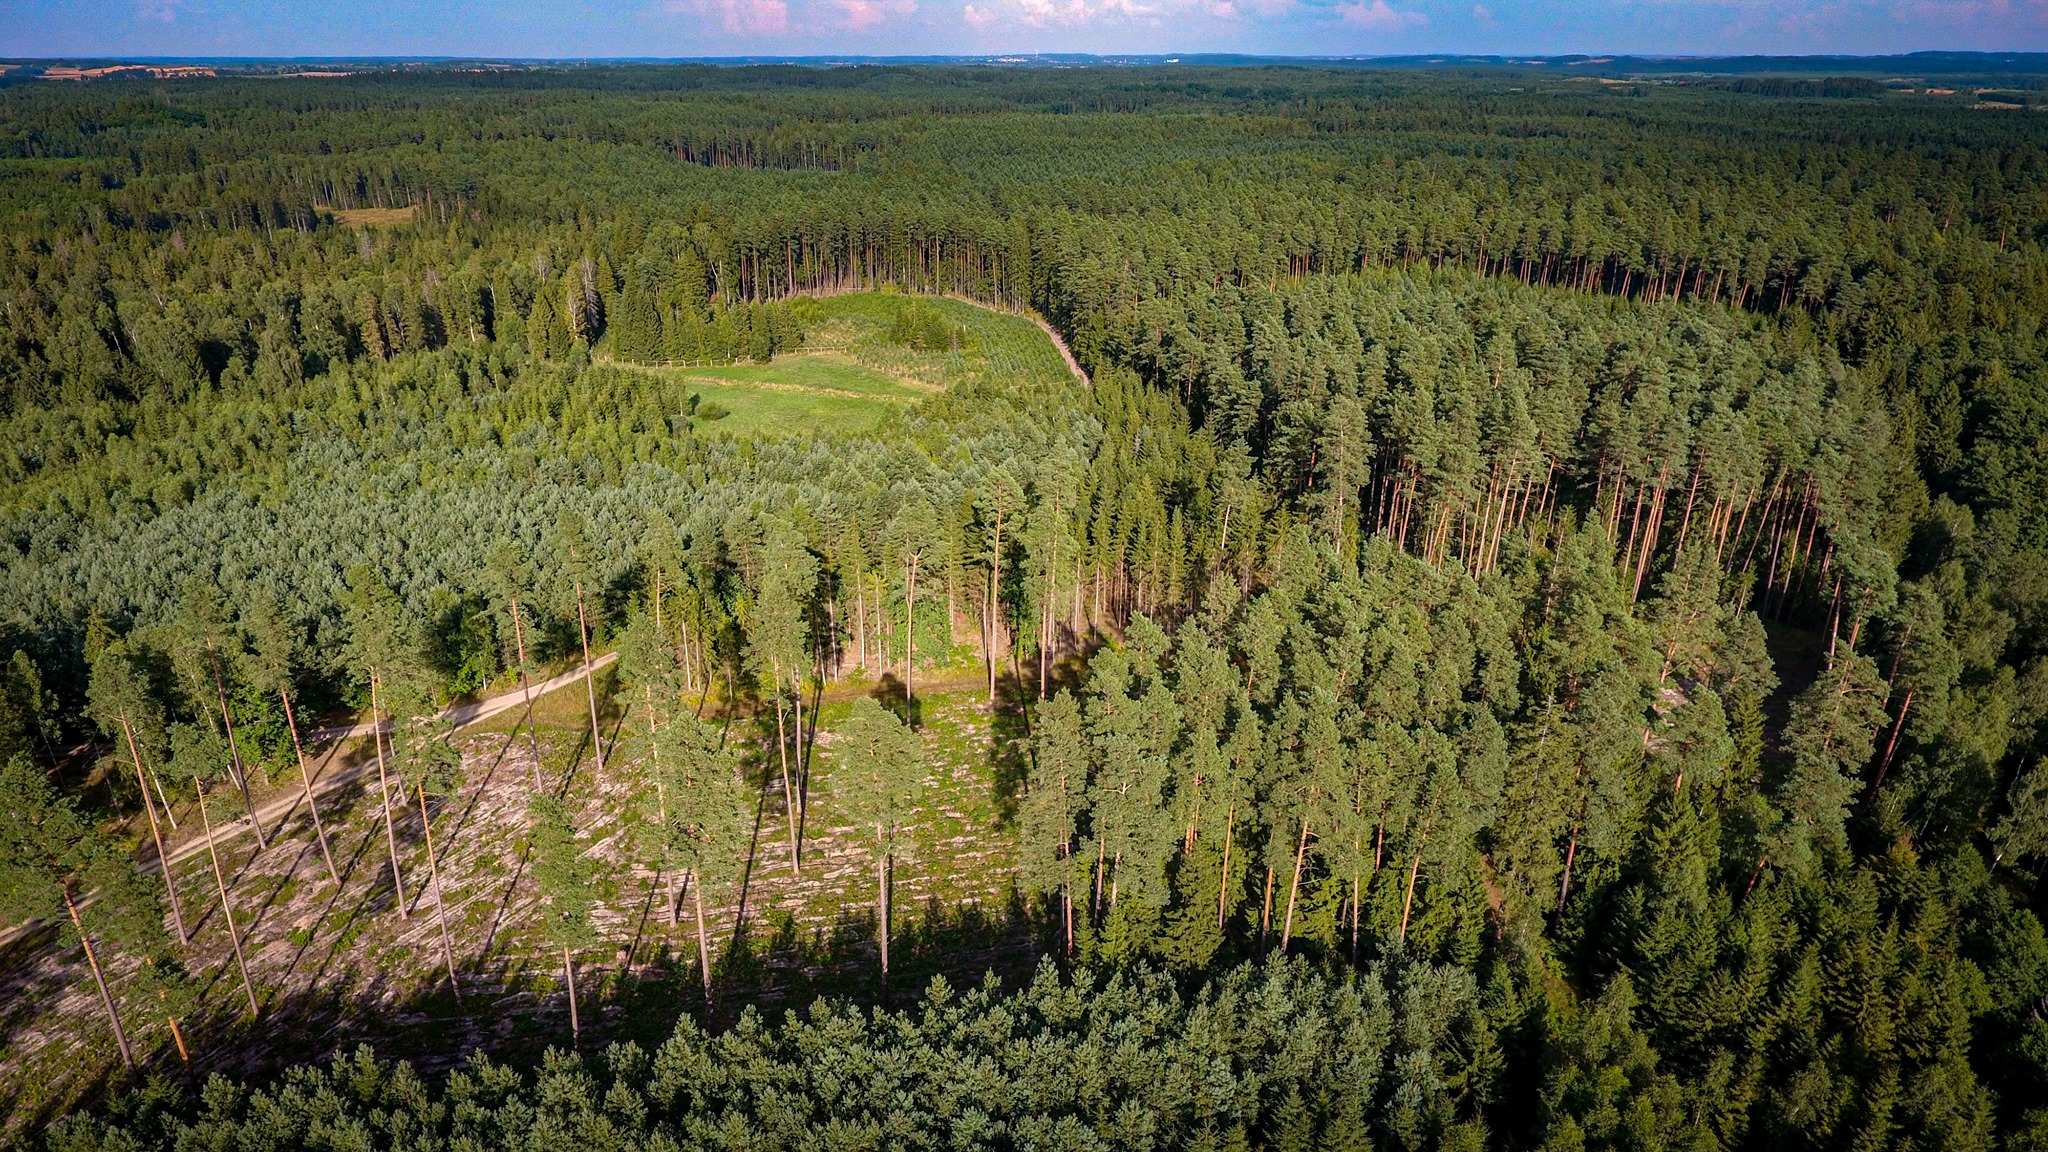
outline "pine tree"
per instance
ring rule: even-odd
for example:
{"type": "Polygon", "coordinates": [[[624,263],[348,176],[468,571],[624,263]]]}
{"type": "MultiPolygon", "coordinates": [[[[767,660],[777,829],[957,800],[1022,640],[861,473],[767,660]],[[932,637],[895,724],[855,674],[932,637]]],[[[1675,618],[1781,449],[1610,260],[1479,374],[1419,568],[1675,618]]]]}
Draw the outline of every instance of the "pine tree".
{"type": "Polygon", "coordinates": [[[101,730],[124,746],[134,771],[153,839],[179,943],[190,943],[178,897],[171,859],[165,851],[141,751],[144,740],[154,744],[163,738],[163,713],[152,692],[146,670],[140,665],[133,647],[125,640],[111,642],[94,660],[88,692],[88,711],[101,730]]]}
{"type": "Polygon", "coordinates": [[[577,841],[569,813],[558,798],[544,794],[533,797],[529,804],[529,831],[534,861],[534,876],[542,897],[542,939],[561,952],[572,1027],[572,1045],[580,1041],[580,1015],[577,998],[574,953],[594,947],[600,939],[590,916],[596,901],[595,867],[577,841]]]}
{"type": "Polygon", "coordinates": [[[829,778],[837,805],[859,831],[863,845],[875,865],[878,888],[876,909],[881,971],[886,995],[889,977],[890,891],[893,860],[902,853],[902,836],[910,816],[922,797],[924,769],[922,744],[917,735],[871,697],[864,696],[856,701],[847,719],[838,727],[832,747],[834,762],[829,778]]]}
{"type": "Polygon", "coordinates": [[[1871,759],[1875,734],[1884,721],[1884,684],[1871,659],[1856,652],[1838,652],[1833,667],[1822,671],[1811,686],[1795,698],[1782,741],[1789,757],[1772,788],[1772,798],[1790,822],[1771,856],[1780,864],[1803,872],[1813,867],[1820,852],[1846,850],[1845,816],[1861,769],[1871,759]]]}
{"type": "MultiPolygon", "coordinates": [[[[348,572],[348,592],[344,603],[348,662],[367,682],[369,693],[369,721],[378,769],[379,796],[396,899],[395,906],[401,919],[409,918],[395,833],[390,766],[386,753],[387,733],[396,718],[390,707],[391,689],[416,680],[415,662],[402,632],[402,604],[390,586],[367,566],[358,566],[348,572]]],[[[400,695],[411,695],[400,686],[400,695]]]]}
{"type": "Polygon", "coordinates": [[[801,876],[799,835],[800,791],[806,778],[804,749],[807,742],[801,705],[812,664],[809,630],[810,605],[818,585],[818,562],[792,526],[777,519],[766,524],[760,578],[748,634],[749,660],[757,676],[764,678],[775,700],[778,756],[789,841],[789,855],[793,873],[801,876]],[[796,704],[796,769],[792,776],[786,706],[792,694],[796,704]]]}
{"type": "Polygon", "coordinates": [[[228,647],[228,626],[215,599],[216,594],[199,581],[188,581],[182,592],[179,610],[179,645],[175,662],[192,712],[225,735],[230,779],[241,794],[259,849],[267,850],[269,844],[250,792],[246,765],[241,755],[229,702],[228,679],[233,663],[228,647]]]}
{"type": "Polygon", "coordinates": [[[1021,877],[1028,890],[1057,896],[1062,925],[1064,953],[1072,953],[1074,946],[1072,886],[1075,864],[1073,851],[1087,797],[1090,768],[1090,749],[1078,704],[1064,690],[1038,709],[1033,735],[1032,765],[1019,813],[1022,852],[1021,877]]]}
{"type": "MultiPolygon", "coordinates": [[[[73,895],[73,875],[97,856],[111,857],[114,852],[98,843],[96,836],[68,798],[62,797],[24,757],[17,755],[0,764],[0,917],[17,926],[36,920],[68,922],[86,957],[124,1066],[132,1072],[136,1063],[103,967],[73,895]]],[[[99,895],[103,902],[117,901],[123,895],[110,890],[99,895]]]]}
{"type": "Polygon", "coordinates": [[[280,602],[270,597],[257,597],[247,610],[243,623],[250,633],[254,648],[252,663],[258,679],[276,692],[282,704],[296,760],[301,771],[302,791],[330,879],[339,888],[341,883],[314,792],[311,768],[303,747],[292,702],[292,693],[300,651],[300,639],[296,625],[289,621],[280,602]]]}
{"type": "Polygon", "coordinates": [[[171,731],[171,755],[169,775],[192,783],[202,821],[202,830],[233,955],[252,1017],[261,1016],[261,1011],[247,966],[241,933],[220,859],[209,808],[206,783],[217,777],[233,775],[232,754],[220,734],[205,727],[193,725],[177,725],[171,731]]]}

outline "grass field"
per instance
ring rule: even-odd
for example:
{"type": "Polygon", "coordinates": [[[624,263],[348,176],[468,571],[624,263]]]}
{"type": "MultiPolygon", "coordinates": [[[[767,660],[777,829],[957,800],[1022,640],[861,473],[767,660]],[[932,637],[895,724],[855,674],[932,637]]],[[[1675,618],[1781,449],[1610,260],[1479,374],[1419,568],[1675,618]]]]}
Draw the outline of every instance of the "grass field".
{"type": "Polygon", "coordinates": [[[907,410],[930,398],[964,386],[1067,387],[1073,382],[1057,349],[1032,320],[948,299],[873,292],[798,300],[795,306],[804,331],[803,348],[767,363],[680,367],[622,366],[679,378],[698,399],[700,433],[763,436],[869,433],[892,413],[907,410]],[[961,333],[957,349],[921,352],[891,338],[899,311],[911,306],[935,311],[961,333]],[[712,420],[700,417],[706,411],[723,414],[712,420]]]}
{"type": "Polygon", "coordinates": [[[417,206],[409,205],[402,208],[367,208],[334,210],[333,215],[338,224],[351,226],[385,227],[410,222],[417,214],[417,206]]]}
{"type": "Polygon", "coordinates": [[[722,409],[729,413],[718,420],[700,420],[698,428],[744,436],[868,431],[890,411],[909,407],[933,392],[866,367],[838,352],[804,352],[780,356],[772,363],[661,370],[683,376],[698,399],[700,413],[722,409]]]}

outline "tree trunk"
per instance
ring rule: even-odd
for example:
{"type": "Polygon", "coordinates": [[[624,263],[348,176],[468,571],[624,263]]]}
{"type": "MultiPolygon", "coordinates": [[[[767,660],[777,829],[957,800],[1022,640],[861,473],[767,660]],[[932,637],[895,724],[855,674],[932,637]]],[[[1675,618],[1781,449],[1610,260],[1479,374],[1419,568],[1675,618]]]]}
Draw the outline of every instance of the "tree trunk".
{"type": "Polygon", "coordinates": [[[1267,874],[1264,886],[1264,893],[1260,923],[1260,947],[1263,952],[1269,932],[1273,882],[1275,878],[1274,869],[1269,865],[1266,870],[1267,874]]]}
{"type": "Polygon", "coordinates": [[[1000,600],[1001,554],[1001,535],[1002,531],[1001,514],[998,510],[994,525],[990,587],[988,599],[988,638],[985,645],[988,657],[989,704],[993,716],[996,700],[996,668],[993,651],[999,632],[998,607],[1000,600]]]}
{"type": "Polygon", "coordinates": [[[1361,888],[1359,877],[1355,873],[1352,877],[1352,905],[1351,960],[1353,964],[1357,962],[1360,932],[1360,922],[1362,917],[1361,888]]]}
{"type": "Polygon", "coordinates": [[[595,768],[601,774],[604,768],[603,748],[594,686],[596,671],[591,661],[582,587],[579,580],[575,584],[577,600],[580,638],[583,656],[585,681],[590,713],[595,768]]]}
{"type": "Polygon", "coordinates": [[[331,878],[339,889],[341,882],[331,852],[315,797],[309,765],[301,744],[288,691],[280,684],[279,694],[284,707],[297,761],[301,769],[303,790],[322,855],[331,878]]]}
{"type": "Polygon", "coordinates": [[[1900,713],[1888,742],[1878,770],[1872,784],[1873,796],[1880,786],[1892,759],[1907,719],[1917,686],[1910,684],[1903,701],[1900,713]]]}
{"type": "Polygon", "coordinates": [[[409,918],[405,902],[402,874],[396,846],[395,831],[391,809],[389,780],[383,738],[382,724],[377,701],[379,680],[374,675],[371,680],[371,723],[378,767],[382,810],[387,836],[387,846],[393,875],[397,910],[402,920],[409,918]]]}
{"type": "Polygon", "coordinates": [[[148,817],[180,944],[189,945],[190,941],[176,890],[171,859],[165,851],[158,822],[149,795],[149,786],[129,720],[124,715],[121,719],[122,730],[138,777],[138,782],[148,817]]]}
{"type": "Polygon", "coordinates": [[[793,875],[801,876],[799,849],[797,835],[795,805],[788,760],[788,744],[783,701],[778,665],[775,674],[776,680],[775,689],[776,699],[781,782],[784,795],[790,859],[793,875]]]}
{"type": "Polygon", "coordinates": [[[880,959],[884,996],[886,1001],[888,991],[890,962],[889,950],[890,928],[889,878],[888,873],[888,852],[883,852],[877,858],[878,894],[878,935],[880,950],[880,959]]]}
{"type": "Polygon", "coordinates": [[[1567,858],[1563,869],[1558,906],[1560,913],[1564,909],[1569,889],[1572,868],[1575,859],[1577,830],[1575,826],[1571,836],[1568,848],[1567,858]]]}
{"type": "MultiPolygon", "coordinates": [[[[796,755],[795,795],[800,825],[802,816],[807,812],[807,798],[808,768],[806,750],[807,744],[803,705],[806,678],[799,678],[793,700],[796,755]]],[[[817,722],[814,714],[812,723],[817,722]]]]}
{"type": "Polygon", "coordinates": [[[580,1018],[576,993],[575,974],[570,949],[566,946],[562,949],[572,1028],[572,1049],[580,1042],[580,1018]]]}
{"type": "Polygon", "coordinates": [[[219,861],[201,782],[194,780],[203,822],[203,829],[225,921],[229,932],[234,955],[251,1011],[252,1016],[260,1016],[260,1010],[247,969],[238,929],[219,861]]]}
{"type": "Polygon", "coordinates": [[[78,934],[111,1024],[125,1068],[132,1072],[135,1068],[132,1052],[91,943],[68,889],[60,884],[71,919],[78,934]]]}
{"type": "Polygon", "coordinates": [[[914,661],[914,604],[917,566],[914,560],[906,563],[906,661],[904,667],[904,682],[906,698],[906,721],[915,726],[916,713],[912,683],[914,661]]]}
{"type": "Polygon", "coordinates": [[[694,903],[701,972],[707,1017],[714,1008],[714,999],[711,960],[702,892],[703,879],[699,870],[693,869],[691,873],[691,891],[694,903]]]}
{"type": "Polygon", "coordinates": [[[461,998],[459,982],[453,958],[450,936],[446,920],[444,899],[438,876],[438,867],[431,834],[431,823],[422,782],[416,782],[416,790],[421,810],[423,834],[430,868],[430,883],[433,888],[445,962],[451,981],[451,987],[459,1003],[461,998]]]}
{"type": "Polygon", "coordinates": [[[218,701],[227,737],[236,783],[244,801],[252,826],[252,830],[260,851],[267,851],[268,842],[248,787],[246,769],[240,756],[232,719],[217,659],[209,647],[209,657],[215,679],[218,701]]]}
{"type": "Polygon", "coordinates": [[[1226,818],[1226,833],[1222,856],[1222,864],[1219,877],[1218,928],[1220,932],[1225,926],[1227,914],[1229,864],[1234,831],[1234,798],[1229,806],[1226,818]]]}
{"type": "Polygon", "coordinates": [[[1281,949],[1284,955],[1289,945],[1306,845],[1310,832],[1308,821],[1304,818],[1295,858],[1286,914],[1284,919],[1281,949]]]}
{"type": "Polygon", "coordinates": [[[1410,877],[1407,882],[1403,913],[1397,938],[1405,942],[1405,936],[1412,908],[1413,897],[1419,872],[1420,854],[1419,849],[1412,860],[1410,877]]]}
{"type": "Polygon", "coordinates": [[[519,665],[519,677],[533,763],[532,775],[534,788],[537,793],[542,787],[541,772],[541,761],[533,719],[531,689],[526,652],[523,639],[523,627],[517,599],[513,596],[509,601],[514,627],[516,648],[519,665]]]}

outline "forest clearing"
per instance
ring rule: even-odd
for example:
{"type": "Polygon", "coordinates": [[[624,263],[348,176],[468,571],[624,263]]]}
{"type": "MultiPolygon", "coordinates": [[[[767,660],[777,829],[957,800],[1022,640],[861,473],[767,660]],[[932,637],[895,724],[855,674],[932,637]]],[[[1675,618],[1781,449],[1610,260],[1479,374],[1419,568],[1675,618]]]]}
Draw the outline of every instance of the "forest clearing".
{"type": "Polygon", "coordinates": [[[1973,111],[1979,92],[2038,103],[2048,57],[1928,53],[1866,66],[1593,58],[1428,62],[377,66],[276,85],[253,63],[164,86],[146,75],[0,84],[0,921],[0,1012],[0,1138],[55,1152],[383,1148],[1512,1150],[2048,1149],[2048,462],[2048,118],[1973,111]]]}
{"type": "MultiPolygon", "coordinates": [[[[481,1046],[523,1060],[566,1042],[569,1024],[562,966],[533,930],[538,894],[527,866],[523,810],[535,767],[518,707],[455,736],[463,767],[447,792],[429,802],[439,880],[431,880],[418,804],[408,799],[398,825],[408,914],[396,916],[368,742],[358,737],[321,750],[314,775],[343,884],[330,883],[303,807],[270,827],[270,848],[259,851],[248,834],[219,840],[261,1016],[249,1017],[204,850],[190,837],[168,840],[195,946],[184,963],[198,980],[198,1002],[181,1009],[183,1039],[200,1074],[262,1075],[293,1059],[309,1034],[327,1034],[344,1049],[360,1041],[435,1069],[481,1046]],[[446,912],[457,982],[445,968],[436,921],[446,912]]],[[[1037,930],[1014,883],[1014,776],[1019,749],[996,750],[978,675],[968,669],[934,679],[921,696],[928,790],[908,830],[915,847],[893,873],[897,959],[911,995],[939,971],[972,984],[987,968],[1028,975],[1037,930]]],[[[778,792],[765,792],[743,878],[706,898],[720,998],[773,1010],[824,995],[872,994],[875,951],[875,874],[831,798],[833,726],[856,696],[889,687],[853,684],[829,691],[818,717],[816,778],[803,799],[801,876],[791,872],[778,792]]],[[[533,701],[542,780],[569,798],[589,855],[604,862],[606,881],[594,918],[602,942],[578,958],[587,1044],[661,1041],[680,1013],[704,1016],[696,949],[677,876],[649,867],[632,842],[644,766],[622,757],[595,772],[580,688],[570,684],[533,701]]],[[[2,946],[0,1080],[30,1088],[12,1099],[0,1130],[19,1132],[70,1106],[107,1074],[111,1036],[95,1025],[83,953],[49,947],[54,925],[2,946]]],[[[725,724],[753,774],[766,773],[774,736],[757,709],[725,724]]],[[[176,1037],[141,1002],[126,1001],[131,1040],[157,1059],[179,1060],[176,1037]]],[[[635,723],[630,701],[615,701],[615,680],[599,673],[608,742],[635,723]]],[[[198,829],[196,805],[177,806],[183,829],[198,829]]],[[[295,790],[283,775],[257,804],[295,790]]]]}

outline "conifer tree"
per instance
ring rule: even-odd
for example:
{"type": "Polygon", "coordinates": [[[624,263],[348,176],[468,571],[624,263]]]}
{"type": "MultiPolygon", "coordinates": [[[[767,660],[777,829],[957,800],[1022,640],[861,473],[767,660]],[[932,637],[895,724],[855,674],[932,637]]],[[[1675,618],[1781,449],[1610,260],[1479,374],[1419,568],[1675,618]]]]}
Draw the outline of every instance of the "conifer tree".
{"type": "MultiPolygon", "coordinates": [[[[671,718],[648,732],[647,762],[650,788],[641,808],[648,831],[643,843],[656,867],[687,873],[689,896],[693,904],[701,976],[707,1008],[714,1003],[712,959],[705,904],[706,889],[726,887],[744,868],[752,833],[752,816],[735,751],[723,745],[718,732],[693,714],[679,709],[671,718]]],[[[672,897],[667,902],[671,923],[679,916],[680,901],[672,897]]]]}
{"type": "Polygon", "coordinates": [[[922,798],[924,772],[922,743],[916,734],[870,696],[857,699],[847,719],[838,727],[833,745],[834,760],[830,780],[837,805],[858,830],[863,846],[875,865],[878,889],[876,910],[881,972],[886,992],[889,977],[890,891],[893,860],[902,853],[902,836],[910,816],[922,798]]]}
{"type": "Polygon", "coordinates": [[[207,725],[224,734],[231,781],[241,794],[259,849],[268,849],[268,842],[248,786],[247,767],[240,753],[228,694],[228,676],[233,664],[228,652],[228,625],[215,600],[215,594],[199,581],[189,581],[183,590],[179,610],[179,645],[175,662],[193,714],[204,718],[207,725]]]}
{"type": "Polygon", "coordinates": [[[232,952],[252,1017],[261,1016],[261,1011],[247,967],[240,927],[236,918],[230,893],[221,864],[210,814],[206,783],[216,776],[232,776],[232,759],[224,739],[215,731],[197,725],[179,725],[172,729],[170,775],[191,781],[202,820],[202,833],[208,853],[221,910],[230,939],[232,952]]]}
{"type": "Polygon", "coordinates": [[[1871,758],[1875,734],[1886,718],[1883,711],[1884,685],[1872,660],[1858,653],[1843,651],[1795,701],[1782,739],[1789,758],[1772,787],[1772,798],[1789,821],[1771,855],[1779,864],[1803,872],[1815,866],[1818,854],[1846,849],[1845,817],[1861,769],[1871,758]]]}
{"type": "MultiPolygon", "coordinates": [[[[391,765],[386,754],[387,731],[394,726],[395,714],[391,709],[391,688],[411,681],[415,674],[414,661],[404,638],[401,601],[385,581],[365,565],[350,570],[344,612],[348,632],[347,656],[350,666],[366,680],[369,692],[369,721],[378,770],[379,796],[396,899],[394,904],[401,919],[409,918],[397,846],[392,801],[391,765]]],[[[400,803],[405,802],[401,781],[400,803]]],[[[401,686],[399,695],[410,695],[401,686]]]]}
{"type": "Polygon", "coordinates": [[[190,943],[178,897],[171,858],[165,851],[141,752],[142,741],[157,742],[163,737],[163,713],[150,688],[148,676],[131,645],[125,639],[111,643],[94,659],[88,693],[88,711],[101,730],[125,745],[149,823],[179,943],[190,943]]]}
{"type": "Polygon", "coordinates": [[[921,496],[914,496],[899,508],[889,523],[887,534],[890,550],[900,566],[905,599],[905,659],[903,664],[906,705],[911,723],[915,725],[918,714],[914,685],[916,613],[916,594],[919,579],[927,553],[931,551],[938,529],[936,516],[928,502],[921,496]]]}
{"type": "Polygon", "coordinates": [[[819,564],[792,526],[779,520],[767,523],[761,560],[762,571],[749,630],[749,660],[758,676],[764,677],[775,699],[778,755],[793,874],[801,875],[799,834],[800,794],[806,775],[803,753],[805,742],[802,702],[811,662],[808,625],[810,601],[816,594],[819,564]],[[796,704],[796,768],[792,775],[786,705],[793,694],[796,704]]]}
{"type": "Polygon", "coordinates": [[[594,544],[588,538],[583,518],[572,513],[562,519],[556,544],[566,562],[573,596],[584,668],[583,678],[589,710],[592,753],[595,768],[601,775],[605,763],[595,686],[597,674],[592,662],[590,646],[590,616],[586,596],[586,586],[594,587],[598,576],[594,544]]]}
{"type": "Polygon", "coordinates": [[[590,917],[596,900],[595,867],[578,843],[568,810],[557,797],[544,794],[533,797],[529,804],[529,832],[534,858],[534,876],[542,897],[542,931],[545,942],[561,952],[572,1027],[572,1044],[580,1040],[580,1016],[576,986],[574,953],[594,946],[600,938],[590,917]]]}
{"type": "Polygon", "coordinates": [[[529,750],[532,757],[532,784],[537,792],[541,787],[541,755],[538,749],[528,665],[525,624],[520,601],[530,584],[530,567],[512,540],[501,540],[492,550],[487,561],[487,573],[497,598],[504,605],[512,625],[524,720],[528,731],[529,750]]]}
{"type": "Polygon", "coordinates": [[[270,597],[258,597],[251,605],[244,619],[254,648],[251,660],[257,678],[277,694],[282,704],[295,758],[300,769],[302,792],[330,880],[339,888],[341,881],[335,865],[313,786],[312,771],[303,747],[292,702],[292,694],[300,650],[300,639],[296,626],[287,619],[285,609],[279,601],[270,597]]]}
{"type": "Polygon", "coordinates": [[[1038,709],[1033,734],[1032,766],[1019,813],[1023,880],[1031,891],[1054,894],[1058,898],[1065,952],[1072,953],[1074,945],[1072,885],[1075,865],[1074,850],[1081,815],[1086,805],[1090,767],[1090,749],[1078,704],[1064,690],[1038,709]]]}
{"type": "MultiPolygon", "coordinates": [[[[68,798],[64,797],[19,753],[0,765],[0,916],[15,926],[38,920],[68,923],[85,956],[125,1068],[134,1070],[135,1059],[90,932],[81,917],[74,891],[74,876],[114,852],[102,844],[68,798]]],[[[110,890],[98,894],[103,904],[135,899],[136,892],[110,890]]]]}

